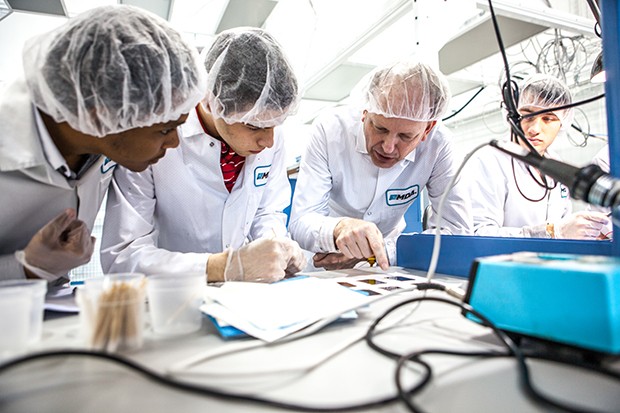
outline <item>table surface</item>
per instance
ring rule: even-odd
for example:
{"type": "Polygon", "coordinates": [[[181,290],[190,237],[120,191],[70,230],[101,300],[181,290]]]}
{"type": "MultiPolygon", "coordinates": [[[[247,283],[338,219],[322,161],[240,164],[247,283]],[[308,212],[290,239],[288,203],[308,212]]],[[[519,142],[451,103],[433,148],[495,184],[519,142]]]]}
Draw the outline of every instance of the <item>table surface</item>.
{"type": "MultiPolygon", "coordinates": [[[[292,404],[328,408],[358,404],[396,395],[394,376],[397,362],[370,349],[363,339],[370,324],[389,307],[403,300],[423,295],[419,292],[397,294],[361,310],[358,320],[328,326],[319,332],[294,341],[266,346],[256,339],[246,338],[226,341],[219,336],[210,322],[205,318],[201,330],[192,334],[170,338],[156,336],[147,326],[143,349],[121,355],[150,369],[186,382],[241,394],[248,394],[292,404]],[[190,359],[201,358],[219,351],[231,353],[181,368],[190,359]],[[312,368],[313,361],[329,357],[326,362],[312,368]],[[232,352],[236,349],[254,347],[242,352],[232,352]]],[[[0,412],[120,412],[137,410],[151,413],[168,412],[255,412],[288,411],[271,406],[201,395],[164,386],[118,364],[94,358],[61,356],[56,358],[37,360],[11,368],[0,375],[0,412]]],[[[413,401],[425,412],[546,412],[554,410],[530,401],[521,390],[515,362],[512,358],[481,359],[434,355],[424,358],[434,368],[432,381],[413,401]]],[[[399,353],[431,348],[467,351],[504,350],[488,330],[465,319],[457,307],[435,302],[426,302],[419,306],[409,305],[393,317],[401,322],[376,338],[378,343],[399,353]]],[[[564,401],[599,411],[618,411],[620,404],[620,383],[577,368],[538,360],[529,360],[533,383],[548,395],[564,401]]],[[[43,340],[27,352],[67,349],[85,349],[77,315],[44,321],[43,340]]],[[[376,412],[409,412],[403,402],[396,401],[387,405],[366,410],[376,412]]],[[[420,377],[419,368],[411,366],[403,374],[404,383],[410,385],[420,377]]],[[[323,277],[344,276],[340,271],[322,272],[323,277]]],[[[442,292],[428,292],[428,296],[449,297],[442,292]]],[[[449,277],[437,277],[447,282],[463,282],[449,277]]],[[[410,270],[415,276],[424,274],[410,270]]]]}

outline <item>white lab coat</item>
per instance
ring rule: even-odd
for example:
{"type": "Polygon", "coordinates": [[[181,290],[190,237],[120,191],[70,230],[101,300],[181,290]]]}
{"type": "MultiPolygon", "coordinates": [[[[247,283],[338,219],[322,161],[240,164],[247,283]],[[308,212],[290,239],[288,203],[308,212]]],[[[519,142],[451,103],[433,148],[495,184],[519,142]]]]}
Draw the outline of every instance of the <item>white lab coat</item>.
{"type": "MultiPolygon", "coordinates": [[[[437,124],[423,142],[402,161],[390,168],[380,168],[374,165],[367,151],[360,111],[341,106],[319,117],[313,126],[312,136],[306,152],[302,159],[295,192],[289,228],[291,235],[303,248],[313,252],[336,252],[333,230],[343,216],[374,222],[384,236],[388,256],[392,265],[396,263],[395,250],[395,241],[405,227],[404,214],[423,189],[427,188],[431,203],[436,208],[458,166],[454,158],[450,133],[443,125],[437,124]]],[[[470,214],[470,204],[459,178],[447,198],[443,213],[442,232],[454,234],[470,234],[472,229],[470,214]]],[[[436,223],[431,219],[431,227],[436,223]]]]}
{"type": "MultiPolygon", "coordinates": [[[[572,210],[568,188],[560,183],[538,202],[529,201],[522,196],[519,189],[529,198],[533,200],[541,199],[545,193],[545,189],[536,184],[528,171],[528,166],[514,159],[514,175],[510,156],[494,148],[484,147],[474,154],[465,169],[470,187],[475,234],[485,236],[521,237],[530,236],[524,227],[540,226],[550,222],[554,222],[570,214],[572,210]]],[[[552,152],[548,152],[546,156],[557,159],[552,152]]],[[[540,237],[544,237],[544,231],[539,231],[540,237]]],[[[554,182],[549,177],[548,182],[554,182]]]]}
{"type": "Polygon", "coordinates": [[[221,141],[206,134],[197,118],[196,111],[192,109],[186,123],[179,128],[180,147],[169,150],[161,160],[139,174],[120,167],[116,170],[107,202],[102,241],[101,260],[104,272],[138,271],[146,274],[191,272],[204,274],[210,253],[220,253],[230,246],[235,249],[262,236],[286,236],[286,215],[282,212],[290,203],[291,190],[286,171],[283,137],[276,127],[273,147],[264,149],[260,154],[248,156],[231,193],[225,188],[220,167],[221,141]]]}
{"type": "Polygon", "coordinates": [[[79,218],[91,229],[111,178],[115,163],[102,157],[78,180],[68,180],[59,172],[53,169],[47,161],[37,129],[34,110],[24,80],[18,80],[6,87],[0,97],[0,192],[2,199],[2,206],[0,210],[0,279],[25,278],[23,267],[12,257],[15,251],[24,248],[36,232],[66,208],[73,208],[77,210],[79,218]]]}

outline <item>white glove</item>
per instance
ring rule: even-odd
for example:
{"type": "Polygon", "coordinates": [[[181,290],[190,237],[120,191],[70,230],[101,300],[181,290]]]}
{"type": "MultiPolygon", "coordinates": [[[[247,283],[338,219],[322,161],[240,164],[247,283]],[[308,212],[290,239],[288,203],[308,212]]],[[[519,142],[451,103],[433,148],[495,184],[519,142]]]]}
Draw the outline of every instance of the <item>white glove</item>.
{"type": "Polygon", "coordinates": [[[294,274],[305,266],[306,260],[302,250],[296,242],[284,237],[277,238],[262,238],[252,242],[234,251],[229,251],[224,276],[225,281],[240,281],[273,282],[280,280],[286,275],[294,274]]]}
{"type": "Polygon", "coordinates": [[[95,238],[90,236],[90,232],[84,222],[76,219],[76,211],[72,209],[67,209],[48,223],[35,234],[23,251],[17,251],[15,255],[19,262],[26,268],[39,277],[51,281],[67,274],[70,270],[86,263],[90,260],[94,249],[95,238]]]}
{"type": "Polygon", "coordinates": [[[610,219],[607,215],[601,212],[593,211],[579,211],[566,217],[554,224],[554,234],[556,239],[597,239],[600,235],[602,230],[608,223],[610,219]]]}
{"type": "Polygon", "coordinates": [[[351,259],[355,258],[362,259],[374,256],[378,265],[384,270],[389,269],[389,263],[385,249],[383,236],[376,225],[374,223],[358,219],[348,218],[343,218],[336,226],[334,230],[335,243],[337,247],[346,257],[351,259]]]}

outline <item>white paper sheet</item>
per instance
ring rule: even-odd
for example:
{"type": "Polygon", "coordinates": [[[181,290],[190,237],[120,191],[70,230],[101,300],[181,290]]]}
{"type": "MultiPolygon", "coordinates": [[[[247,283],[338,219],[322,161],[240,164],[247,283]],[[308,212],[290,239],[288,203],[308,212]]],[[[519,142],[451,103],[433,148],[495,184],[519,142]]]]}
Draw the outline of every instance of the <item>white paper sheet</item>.
{"type": "Polygon", "coordinates": [[[221,288],[207,288],[207,303],[203,308],[204,312],[233,326],[251,335],[266,341],[276,340],[326,317],[332,317],[368,303],[368,297],[340,285],[334,281],[308,277],[271,284],[245,283],[225,283],[221,288]]]}

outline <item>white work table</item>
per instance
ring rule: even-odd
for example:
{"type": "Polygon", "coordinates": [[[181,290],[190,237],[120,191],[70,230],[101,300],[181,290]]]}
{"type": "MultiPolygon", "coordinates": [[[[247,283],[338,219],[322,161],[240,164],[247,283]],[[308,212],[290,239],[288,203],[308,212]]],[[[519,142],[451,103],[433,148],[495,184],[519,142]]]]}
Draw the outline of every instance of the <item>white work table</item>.
{"type": "MultiPolygon", "coordinates": [[[[288,368],[308,362],[364,335],[371,322],[392,305],[404,299],[423,295],[409,292],[375,303],[354,321],[332,325],[313,335],[291,342],[254,349],[198,364],[175,378],[201,385],[217,387],[225,391],[251,394],[288,403],[321,407],[344,406],[388,397],[396,394],[394,379],[396,362],[370,349],[362,339],[311,371],[269,373],[275,370],[288,368]]],[[[99,358],[63,357],[33,361],[10,369],[0,375],[0,412],[140,412],[157,413],[253,412],[292,411],[258,404],[221,399],[166,387],[120,365],[99,358]]],[[[510,358],[481,359],[446,356],[429,356],[425,358],[433,368],[432,382],[413,400],[424,412],[546,412],[555,410],[534,403],[521,391],[515,361],[510,358]]],[[[481,350],[504,350],[488,330],[464,319],[457,307],[426,301],[404,322],[406,326],[394,329],[379,336],[377,342],[400,353],[428,348],[470,351],[481,350]]],[[[585,403],[583,407],[611,412],[620,410],[620,383],[576,368],[531,359],[528,363],[534,384],[549,395],[570,403],[585,403]]],[[[201,330],[190,335],[168,338],[155,336],[147,326],[144,345],[141,350],[121,355],[162,374],[176,364],[207,351],[233,348],[258,341],[248,338],[225,341],[219,336],[209,321],[205,319],[201,330]]],[[[44,321],[43,341],[28,350],[84,349],[78,315],[44,321]]],[[[401,400],[365,411],[377,412],[408,412],[401,400]]],[[[417,366],[405,372],[405,382],[411,385],[419,376],[417,366]]],[[[428,292],[429,296],[449,297],[442,292],[428,292]]]]}

